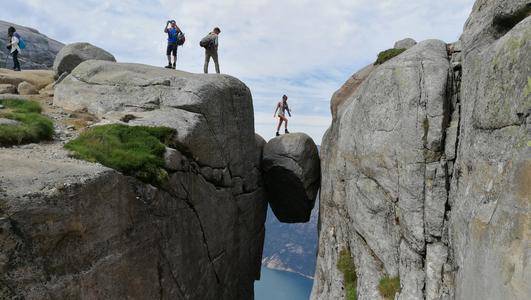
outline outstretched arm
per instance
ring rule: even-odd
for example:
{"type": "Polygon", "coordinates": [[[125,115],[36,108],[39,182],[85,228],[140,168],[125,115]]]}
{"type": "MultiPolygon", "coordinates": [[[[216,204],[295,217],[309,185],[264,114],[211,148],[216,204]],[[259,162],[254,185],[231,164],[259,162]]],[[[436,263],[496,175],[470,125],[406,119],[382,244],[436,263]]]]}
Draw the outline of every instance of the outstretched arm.
{"type": "Polygon", "coordinates": [[[278,111],[280,106],[279,105],[278,103],[277,103],[274,113],[273,117],[275,117],[277,113],[277,111],[278,111]]]}

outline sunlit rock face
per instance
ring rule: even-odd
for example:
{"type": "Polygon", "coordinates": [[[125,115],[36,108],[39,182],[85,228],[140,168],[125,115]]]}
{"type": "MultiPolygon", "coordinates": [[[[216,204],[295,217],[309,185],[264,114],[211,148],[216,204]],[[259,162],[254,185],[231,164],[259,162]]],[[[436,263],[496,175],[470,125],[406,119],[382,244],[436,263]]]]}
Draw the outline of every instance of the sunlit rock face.
{"type": "Polygon", "coordinates": [[[530,271],[526,259],[528,237],[531,164],[528,145],[531,102],[530,74],[531,6],[525,1],[477,1],[459,42],[448,44],[435,40],[422,41],[398,56],[371,70],[363,76],[335,108],[333,122],[323,140],[321,152],[322,178],[320,209],[319,251],[312,299],[342,299],[345,295],[345,282],[337,264],[341,250],[348,249],[356,266],[358,299],[383,299],[379,289],[380,280],[386,276],[400,278],[397,299],[529,299],[531,292],[528,284],[530,271]]]}
{"type": "Polygon", "coordinates": [[[60,141],[24,147],[0,150],[0,272],[0,299],[253,299],[253,282],[259,278],[267,203],[263,194],[260,166],[263,141],[254,134],[253,104],[250,91],[241,81],[226,75],[199,75],[142,65],[90,60],[80,64],[56,86],[54,105],[65,110],[89,113],[104,123],[172,127],[176,132],[165,153],[167,181],[157,188],[97,164],[69,158],[60,141]]]}

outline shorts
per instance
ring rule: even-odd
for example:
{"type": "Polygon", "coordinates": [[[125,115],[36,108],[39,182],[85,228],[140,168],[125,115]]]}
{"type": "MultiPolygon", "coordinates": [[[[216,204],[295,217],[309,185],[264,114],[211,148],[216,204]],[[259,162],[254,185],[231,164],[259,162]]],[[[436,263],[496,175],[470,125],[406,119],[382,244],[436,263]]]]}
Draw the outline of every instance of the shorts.
{"type": "Polygon", "coordinates": [[[168,43],[166,54],[167,55],[171,55],[173,52],[173,56],[177,56],[177,43],[168,43]]]}

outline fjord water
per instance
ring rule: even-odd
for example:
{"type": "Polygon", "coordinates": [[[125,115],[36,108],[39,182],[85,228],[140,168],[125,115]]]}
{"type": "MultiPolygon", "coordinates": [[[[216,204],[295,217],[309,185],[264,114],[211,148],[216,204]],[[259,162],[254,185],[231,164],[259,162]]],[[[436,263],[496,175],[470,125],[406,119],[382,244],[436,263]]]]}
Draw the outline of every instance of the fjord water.
{"type": "Polygon", "coordinates": [[[296,273],[273,270],[268,268],[262,267],[261,272],[261,281],[255,281],[255,300],[307,300],[309,299],[313,283],[313,280],[297,274],[296,273]]]}

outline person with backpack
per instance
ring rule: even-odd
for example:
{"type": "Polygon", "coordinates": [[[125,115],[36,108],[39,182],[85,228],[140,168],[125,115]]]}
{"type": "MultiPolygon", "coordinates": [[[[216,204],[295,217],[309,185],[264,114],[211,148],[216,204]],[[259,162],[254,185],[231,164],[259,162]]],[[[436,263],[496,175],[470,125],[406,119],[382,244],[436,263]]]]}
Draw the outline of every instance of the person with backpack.
{"type": "Polygon", "coordinates": [[[274,113],[274,119],[277,115],[279,119],[279,120],[276,133],[276,136],[280,136],[279,131],[283,122],[285,123],[285,133],[288,134],[289,132],[287,128],[288,126],[288,120],[285,114],[287,112],[290,118],[291,116],[291,111],[289,107],[287,102],[288,98],[286,95],[283,95],[282,100],[278,102],[274,113]],[[277,113],[278,110],[278,115],[277,113]]]}
{"type": "Polygon", "coordinates": [[[166,54],[168,61],[168,65],[164,68],[176,69],[177,54],[177,50],[178,46],[183,45],[185,40],[184,35],[180,29],[177,25],[175,20],[169,20],[166,24],[164,31],[168,36],[168,42],[166,54]],[[167,26],[171,24],[170,28],[167,26]],[[173,64],[172,61],[172,55],[173,57],[173,64]]]}
{"type": "Polygon", "coordinates": [[[220,70],[218,58],[218,37],[221,31],[221,30],[217,27],[200,41],[200,46],[205,48],[205,54],[204,73],[206,74],[208,73],[208,69],[210,58],[214,60],[215,65],[216,73],[220,74],[220,70]]]}
{"type": "Polygon", "coordinates": [[[23,48],[23,43],[21,39],[19,34],[17,33],[15,28],[11,26],[11,27],[8,28],[8,37],[9,43],[8,41],[7,47],[11,54],[13,58],[13,63],[14,65],[13,70],[16,71],[21,71],[20,67],[20,63],[18,59],[18,56],[21,50],[21,46],[23,48]]]}

